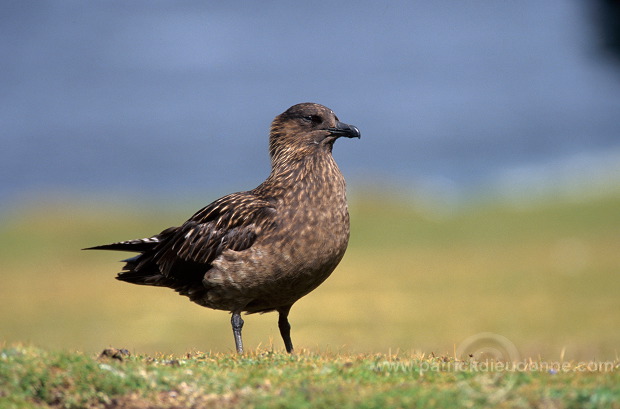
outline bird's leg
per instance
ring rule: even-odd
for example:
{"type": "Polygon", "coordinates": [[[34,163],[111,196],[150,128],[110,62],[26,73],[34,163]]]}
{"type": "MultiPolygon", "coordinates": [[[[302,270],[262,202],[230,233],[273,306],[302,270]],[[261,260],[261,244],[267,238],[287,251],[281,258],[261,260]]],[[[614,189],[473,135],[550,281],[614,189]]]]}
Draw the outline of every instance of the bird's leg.
{"type": "Polygon", "coordinates": [[[289,354],[293,352],[293,347],[290,335],[290,325],[287,318],[290,310],[291,306],[289,306],[278,310],[279,314],[278,325],[281,335],[285,345],[286,350],[289,354]]]}
{"type": "Polygon", "coordinates": [[[243,346],[241,332],[244,322],[239,312],[233,312],[232,315],[231,321],[235,342],[236,346],[236,350],[238,354],[243,354],[243,346]]]}

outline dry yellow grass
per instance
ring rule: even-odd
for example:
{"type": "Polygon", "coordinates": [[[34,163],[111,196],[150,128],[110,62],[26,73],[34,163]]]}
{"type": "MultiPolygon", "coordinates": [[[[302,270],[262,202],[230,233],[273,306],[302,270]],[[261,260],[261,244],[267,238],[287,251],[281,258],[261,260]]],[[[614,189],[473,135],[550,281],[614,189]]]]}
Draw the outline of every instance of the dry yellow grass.
{"type": "MultiPolygon", "coordinates": [[[[566,359],[617,359],[620,342],[620,298],[618,294],[620,275],[620,198],[613,197],[576,203],[549,203],[518,210],[497,206],[475,208],[439,218],[427,216],[406,204],[393,201],[352,200],[352,236],[349,251],[331,279],[295,305],[290,313],[293,339],[298,348],[365,353],[399,351],[450,354],[464,338],[484,331],[504,335],[516,345],[522,355],[558,359],[563,350],[566,359]]],[[[9,342],[31,342],[39,346],[96,352],[108,346],[121,347],[140,353],[182,353],[193,350],[232,352],[234,345],[227,313],[198,307],[168,289],[134,286],[114,280],[124,253],[79,252],[80,247],[147,235],[183,221],[193,207],[176,214],[138,214],[102,206],[88,210],[58,206],[52,209],[28,208],[6,214],[0,229],[0,255],[2,263],[0,294],[0,339],[9,342]]],[[[249,349],[261,345],[282,349],[275,314],[248,316],[243,334],[249,349]]]]}

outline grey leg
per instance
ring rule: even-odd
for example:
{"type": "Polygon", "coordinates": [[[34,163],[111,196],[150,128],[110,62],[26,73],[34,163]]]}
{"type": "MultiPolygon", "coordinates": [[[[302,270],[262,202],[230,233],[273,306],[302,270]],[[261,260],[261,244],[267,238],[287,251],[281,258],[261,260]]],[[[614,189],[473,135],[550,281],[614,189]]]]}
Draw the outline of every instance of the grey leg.
{"type": "Polygon", "coordinates": [[[236,347],[237,353],[243,354],[243,346],[241,332],[244,322],[239,312],[233,312],[232,315],[231,321],[236,347]]]}
{"type": "Polygon", "coordinates": [[[285,345],[286,350],[289,354],[293,352],[293,346],[290,335],[290,325],[288,321],[288,314],[290,310],[291,306],[289,306],[282,309],[278,310],[279,314],[278,326],[283,340],[285,345]]]}

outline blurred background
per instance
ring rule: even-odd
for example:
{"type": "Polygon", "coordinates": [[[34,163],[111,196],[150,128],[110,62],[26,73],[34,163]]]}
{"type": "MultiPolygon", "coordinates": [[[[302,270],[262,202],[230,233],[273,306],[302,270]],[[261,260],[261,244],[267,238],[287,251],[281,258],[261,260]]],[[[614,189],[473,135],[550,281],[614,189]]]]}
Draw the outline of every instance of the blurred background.
{"type": "MultiPolygon", "coordinates": [[[[619,345],[620,223],[620,16],[618,1],[499,1],[289,2],[138,1],[6,1],[1,5],[0,148],[0,340],[95,352],[108,346],[125,347],[140,353],[233,350],[228,315],[194,306],[169,290],[134,286],[113,280],[123,254],[79,252],[82,247],[149,235],[182,222],[196,210],[225,193],[253,188],[268,176],[267,134],[272,118],[297,102],[319,102],[333,109],[341,120],[360,127],[362,140],[337,142],[333,153],[348,182],[353,228],[349,252],[332,278],[292,309],[293,341],[301,348],[361,352],[412,351],[450,353],[459,342],[477,332],[496,332],[512,340],[523,353],[574,358],[617,357],[619,345]]],[[[249,347],[272,345],[281,349],[275,314],[247,318],[244,331],[249,347]]]]}

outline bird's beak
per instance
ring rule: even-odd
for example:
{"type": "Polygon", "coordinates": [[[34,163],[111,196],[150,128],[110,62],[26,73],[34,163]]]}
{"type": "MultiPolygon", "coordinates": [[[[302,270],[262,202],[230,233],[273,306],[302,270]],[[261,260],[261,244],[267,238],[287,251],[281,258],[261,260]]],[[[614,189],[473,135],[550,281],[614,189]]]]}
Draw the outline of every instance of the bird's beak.
{"type": "Polygon", "coordinates": [[[338,120],[336,127],[327,129],[330,133],[332,135],[339,137],[343,136],[350,138],[361,138],[361,134],[359,130],[356,126],[343,123],[338,120]]]}

